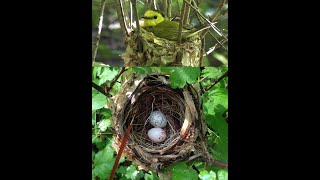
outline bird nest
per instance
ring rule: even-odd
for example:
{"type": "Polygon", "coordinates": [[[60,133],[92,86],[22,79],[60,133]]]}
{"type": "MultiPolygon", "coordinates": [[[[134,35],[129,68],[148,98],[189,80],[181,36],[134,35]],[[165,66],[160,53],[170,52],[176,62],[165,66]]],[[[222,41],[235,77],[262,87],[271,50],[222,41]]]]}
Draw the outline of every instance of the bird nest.
{"type": "Polygon", "coordinates": [[[169,86],[168,77],[161,75],[153,75],[137,78],[134,75],[122,84],[121,92],[115,97],[112,107],[113,113],[113,127],[115,131],[114,141],[111,146],[118,152],[122,141],[131,123],[131,132],[128,136],[127,142],[124,148],[123,154],[130,160],[135,162],[141,170],[150,170],[158,171],[163,167],[177,161],[190,161],[199,158],[209,162],[212,159],[206,148],[206,143],[203,139],[206,132],[206,127],[201,118],[199,96],[193,87],[189,85],[182,89],[173,89],[169,86]],[[156,143],[151,141],[147,135],[148,130],[152,128],[150,122],[150,113],[153,111],[159,111],[163,113],[167,120],[167,124],[163,129],[167,134],[166,139],[162,142],[156,143]]]}
{"type": "Polygon", "coordinates": [[[125,37],[126,51],[122,56],[124,60],[125,66],[129,67],[134,66],[187,66],[198,67],[202,64],[200,64],[202,56],[202,45],[200,35],[196,34],[188,39],[184,40],[179,44],[175,41],[171,41],[166,39],[157,37],[152,33],[140,28],[140,33],[137,33],[137,31],[132,31],[129,35],[125,37]]]}

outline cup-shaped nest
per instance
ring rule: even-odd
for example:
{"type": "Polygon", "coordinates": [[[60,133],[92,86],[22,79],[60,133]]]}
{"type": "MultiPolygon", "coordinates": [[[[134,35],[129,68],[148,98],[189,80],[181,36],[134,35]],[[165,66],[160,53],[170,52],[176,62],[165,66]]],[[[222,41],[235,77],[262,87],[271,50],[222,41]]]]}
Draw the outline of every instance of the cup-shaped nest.
{"type": "Polygon", "coordinates": [[[198,92],[190,84],[181,89],[173,89],[170,87],[168,77],[161,75],[150,75],[145,77],[137,78],[133,75],[131,78],[123,83],[121,92],[113,98],[113,127],[115,131],[114,141],[112,147],[118,152],[127,129],[131,126],[131,131],[127,138],[123,154],[129,159],[135,162],[140,169],[158,171],[163,167],[177,161],[189,161],[198,158],[208,159],[209,154],[206,148],[206,142],[203,140],[206,132],[206,125],[202,122],[198,92]],[[147,134],[148,130],[154,127],[150,124],[150,113],[153,111],[159,111],[163,113],[167,121],[166,126],[162,128],[166,133],[166,140],[157,143],[150,140],[147,134]]]}
{"type": "Polygon", "coordinates": [[[141,27],[139,35],[136,31],[131,32],[128,36],[125,37],[126,51],[122,56],[126,67],[137,66],[186,66],[199,67],[201,62],[202,54],[201,55],[202,44],[200,35],[197,34],[189,38],[184,40],[179,44],[175,41],[171,41],[166,39],[157,37],[152,32],[148,32],[141,27]]]}

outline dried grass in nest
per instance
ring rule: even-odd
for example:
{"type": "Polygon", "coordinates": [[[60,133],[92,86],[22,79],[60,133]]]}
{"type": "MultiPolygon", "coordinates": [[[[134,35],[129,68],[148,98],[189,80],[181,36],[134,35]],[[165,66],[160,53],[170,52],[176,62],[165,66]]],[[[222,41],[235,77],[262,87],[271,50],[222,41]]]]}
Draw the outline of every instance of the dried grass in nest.
{"type": "Polygon", "coordinates": [[[202,45],[200,35],[195,35],[189,38],[178,45],[177,42],[154,36],[153,33],[147,31],[142,28],[140,30],[140,36],[135,31],[131,32],[129,36],[125,37],[126,51],[122,56],[126,67],[137,66],[186,66],[199,67],[202,56],[201,53],[202,45]]]}
{"type": "Polygon", "coordinates": [[[199,98],[192,86],[188,86],[182,89],[172,89],[169,85],[167,77],[160,75],[152,75],[138,79],[134,76],[122,85],[122,92],[115,97],[113,107],[113,126],[116,132],[115,140],[112,146],[117,152],[127,128],[132,120],[132,129],[123,153],[127,157],[131,160],[136,162],[139,168],[147,171],[148,169],[159,171],[162,166],[167,166],[173,162],[185,160],[187,161],[202,157],[208,159],[209,154],[206,148],[206,142],[202,140],[205,133],[205,125],[203,124],[199,107],[199,98]],[[153,127],[149,122],[149,116],[151,111],[159,110],[166,116],[167,124],[163,129],[166,131],[167,137],[163,142],[158,143],[152,142],[148,137],[146,132],[153,127]]]}

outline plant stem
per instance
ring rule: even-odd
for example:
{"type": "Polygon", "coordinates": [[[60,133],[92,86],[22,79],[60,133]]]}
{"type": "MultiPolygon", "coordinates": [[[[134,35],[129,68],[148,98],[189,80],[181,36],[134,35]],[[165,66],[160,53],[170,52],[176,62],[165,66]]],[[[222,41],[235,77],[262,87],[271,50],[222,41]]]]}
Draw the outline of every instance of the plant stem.
{"type": "Polygon", "coordinates": [[[108,97],[110,96],[109,92],[110,92],[112,88],[117,81],[118,79],[121,75],[121,74],[127,70],[125,67],[122,67],[121,69],[111,82],[109,86],[104,89],[98,85],[93,82],[92,83],[92,87],[99,91],[101,93],[108,97]]]}
{"type": "Polygon", "coordinates": [[[102,29],[103,20],[104,12],[106,1],[107,0],[102,0],[101,4],[100,17],[98,28],[98,31],[95,44],[93,45],[95,46],[94,49],[92,61],[92,65],[94,64],[96,57],[99,43],[102,29]]]}
{"type": "Polygon", "coordinates": [[[215,21],[220,13],[225,3],[225,0],[220,0],[220,2],[217,8],[217,9],[209,19],[211,22],[215,21]]]}
{"type": "Polygon", "coordinates": [[[221,168],[228,169],[228,163],[224,163],[224,162],[218,160],[214,160],[213,162],[213,166],[214,165],[221,168]]]}
{"type": "Polygon", "coordinates": [[[184,20],[184,16],[186,7],[186,1],[184,0],[183,3],[181,11],[181,16],[179,24],[178,37],[178,45],[181,44],[182,34],[182,28],[184,20]]]}
{"type": "Polygon", "coordinates": [[[197,9],[198,8],[195,8],[192,4],[187,1],[183,1],[186,3],[200,15],[200,17],[204,19],[211,27],[215,32],[221,36],[222,36],[227,39],[220,31],[219,33],[219,29],[209,20],[200,13],[197,9]]]}
{"type": "Polygon", "coordinates": [[[132,127],[133,118],[132,120],[122,139],[121,144],[118,151],[115,162],[114,163],[109,179],[109,180],[113,180],[113,177],[115,173],[117,167],[121,156],[123,151],[129,135],[132,127]]]}
{"type": "Polygon", "coordinates": [[[133,9],[133,11],[136,21],[136,31],[139,35],[140,31],[140,27],[138,15],[137,13],[136,0],[131,0],[132,5],[133,9]]]}
{"type": "Polygon", "coordinates": [[[171,18],[171,8],[172,0],[167,0],[167,14],[168,18],[171,18]]]}
{"type": "Polygon", "coordinates": [[[92,87],[99,91],[101,93],[108,97],[108,95],[104,90],[103,88],[93,82],[92,83],[92,87]]]}
{"type": "Polygon", "coordinates": [[[122,67],[121,69],[111,82],[108,88],[107,86],[105,89],[106,94],[110,94],[109,93],[111,90],[113,86],[117,81],[118,79],[121,75],[121,74],[127,70],[125,67],[122,67]]]}
{"type": "Polygon", "coordinates": [[[226,72],[220,77],[210,85],[210,86],[205,89],[205,93],[206,92],[209,90],[220,81],[225,77],[228,75],[228,71],[226,72]]]}
{"type": "Polygon", "coordinates": [[[217,43],[212,47],[210,48],[209,49],[205,54],[204,52],[203,56],[207,56],[208,55],[216,49],[222,46],[228,53],[228,50],[222,45],[228,41],[228,39],[225,39],[221,42],[217,41],[219,42],[217,43]]]}
{"type": "MultiPolygon", "coordinates": [[[[183,25],[185,25],[189,24],[189,20],[190,8],[189,4],[186,4],[185,9],[183,16],[184,16],[183,21],[183,25]]],[[[190,0],[185,0],[183,1],[188,1],[190,4],[190,0]]]]}
{"type": "Polygon", "coordinates": [[[161,10],[166,14],[167,18],[168,16],[167,12],[168,4],[167,0],[162,0],[163,9],[161,10]]]}
{"type": "Polygon", "coordinates": [[[123,5],[122,0],[115,0],[117,13],[121,29],[122,29],[123,32],[127,37],[129,33],[128,32],[125,20],[124,19],[123,5]]]}

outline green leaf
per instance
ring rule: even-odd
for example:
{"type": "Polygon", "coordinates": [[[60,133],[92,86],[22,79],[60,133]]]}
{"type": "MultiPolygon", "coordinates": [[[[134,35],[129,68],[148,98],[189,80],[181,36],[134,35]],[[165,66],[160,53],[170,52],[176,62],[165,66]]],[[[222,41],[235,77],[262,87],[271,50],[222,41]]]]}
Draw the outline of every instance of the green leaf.
{"type": "MultiPolygon", "coordinates": [[[[214,140],[215,144],[213,144],[213,148],[214,150],[213,154],[212,154],[214,158],[221,161],[226,162],[228,161],[228,123],[225,121],[224,114],[228,108],[228,94],[222,83],[218,83],[211,91],[207,92],[204,96],[204,106],[205,120],[210,128],[214,130],[218,135],[214,140]]],[[[209,137],[209,139],[213,139],[211,138],[209,137]]]]}
{"type": "Polygon", "coordinates": [[[93,142],[96,146],[98,149],[99,150],[103,150],[105,146],[106,146],[108,142],[104,140],[100,139],[102,138],[96,137],[98,138],[95,138],[94,142],[93,142]]]}
{"type": "Polygon", "coordinates": [[[101,71],[101,67],[96,67],[92,68],[92,80],[96,80],[98,75],[99,75],[101,71]]]}
{"type": "Polygon", "coordinates": [[[152,72],[152,68],[150,67],[132,67],[132,70],[135,72],[142,74],[148,74],[152,72]]]}
{"type": "Polygon", "coordinates": [[[125,160],[125,158],[123,154],[120,158],[119,163],[120,164],[124,162],[125,160]]]}
{"type": "Polygon", "coordinates": [[[228,180],[228,172],[225,170],[219,170],[217,174],[218,176],[218,180],[228,180]]]}
{"type": "Polygon", "coordinates": [[[97,127],[99,127],[101,131],[105,131],[107,128],[111,126],[111,120],[109,119],[103,119],[103,120],[99,122],[99,126],[97,127]]]}
{"type": "Polygon", "coordinates": [[[96,121],[96,111],[92,111],[92,125],[94,128],[96,121]]]}
{"type": "Polygon", "coordinates": [[[100,93],[99,92],[99,91],[93,88],[92,89],[92,97],[100,93]]]}
{"type": "Polygon", "coordinates": [[[92,111],[97,110],[103,108],[106,103],[106,96],[100,93],[98,94],[94,96],[93,95],[92,102],[92,111]]]}
{"type": "Polygon", "coordinates": [[[130,165],[126,170],[127,171],[125,175],[126,178],[134,180],[141,179],[145,176],[144,175],[142,172],[138,171],[134,165],[130,165]]]}
{"type": "Polygon", "coordinates": [[[206,115],[208,116],[205,116],[209,126],[210,127],[215,130],[218,134],[218,136],[214,145],[214,152],[213,157],[218,160],[225,162],[229,161],[228,160],[228,126],[224,119],[222,117],[218,118],[211,115],[206,115]]]}
{"type": "Polygon", "coordinates": [[[92,150],[92,161],[93,161],[96,153],[92,150]]]}
{"type": "MultiPolygon", "coordinates": [[[[219,89],[219,87],[217,88],[212,90],[212,91],[205,93],[204,98],[204,105],[206,110],[204,111],[208,114],[210,114],[216,116],[222,115],[228,108],[228,93],[226,89],[221,87],[219,89]]],[[[219,82],[217,85],[220,84],[219,82]]]]}
{"type": "Polygon", "coordinates": [[[116,173],[121,175],[125,175],[126,173],[126,171],[127,167],[123,166],[121,166],[117,168],[116,173]]]}
{"type": "Polygon", "coordinates": [[[144,174],[144,179],[147,180],[159,180],[158,176],[153,172],[151,171],[147,171],[149,172],[144,174]]]}
{"type": "Polygon", "coordinates": [[[194,164],[194,165],[197,169],[201,171],[201,170],[205,170],[205,166],[204,162],[195,161],[194,164]]]}
{"type": "Polygon", "coordinates": [[[186,84],[187,83],[191,84],[197,81],[197,80],[200,75],[200,68],[198,67],[162,67],[161,70],[165,72],[169,72],[171,73],[170,78],[170,84],[172,88],[183,88],[186,84]]]}
{"type": "Polygon", "coordinates": [[[188,178],[188,180],[196,180],[198,179],[198,175],[196,171],[191,167],[188,167],[186,163],[184,162],[177,162],[170,166],[169,167],[172,174],[172,180],[179,180],[188,178]]]}
{"type": "Polygon", "coordinates": [[[103,67],[102,70],[101,74],[99,75],[98,76],[100,80],[99,81],[98,85],[100,85],[107,81],[109,81],[113,80],[116,75],[118,74],[119,68],[117,67],[103,67]]]}
{"type": "Polygon", "coordinates": [[[94,177],[98,177],[101,179],[108,179],[109,175],[110,177],[111,170],[113,166],[115,160],[114,155],[114,150],[107,144],[103,150],[98,152],[95,156],[94,161],[93,168],[92,172],[94,177]]]}
{"type": "Polygon", "coordinates": [[[202,72],[202,76],[208,78],[217,79],[223,75],[227,70],[227,68],[225,67],[205,67],[205,68],[202,72]]]}
{"type": "Polygon", "coordinates": [[[109,92],[112,96],[116,96],[120,90],[121,84],[117,82],[112,86],[112,88],[110,92],[109,92]]]}
{"type": "Polygon", "coordinates": [[[111,116],[111,110],[106,108],[105,108],[101,109],[101,110],[99,114],[103,115],[105,119],[106,118],[110,118],[111,116]]]}
{"type": "Polygon", "coordinates": [[[119,179],[121,180],[125,180],[129,179],[124,176],[126,175],[128,166],[119,166],[116,171],[116,174],[118,178],[114,178],[117,179],[121,178],[119,179]]]}
{"type": "Polygon", "coordinates": [[[208,174],[208,171],[204,170],[200,172],[199,177],[201,180],[216,180],[216,173],[214,171],[210,171],[208,174]]]}

